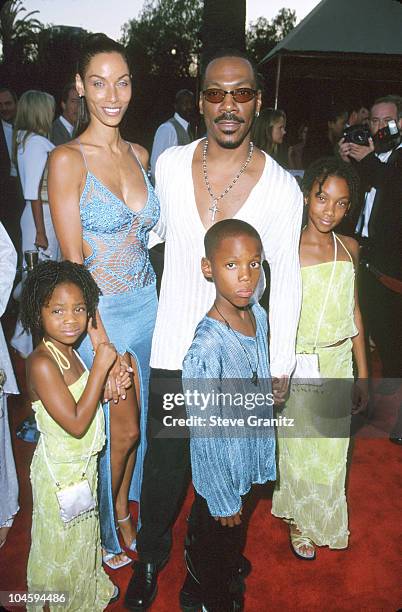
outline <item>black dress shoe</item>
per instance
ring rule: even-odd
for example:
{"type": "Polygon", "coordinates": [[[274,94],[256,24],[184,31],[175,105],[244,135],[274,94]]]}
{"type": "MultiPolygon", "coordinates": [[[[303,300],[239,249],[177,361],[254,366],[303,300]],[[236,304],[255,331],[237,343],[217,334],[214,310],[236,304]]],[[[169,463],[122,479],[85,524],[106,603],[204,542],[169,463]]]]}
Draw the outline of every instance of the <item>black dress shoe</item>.
{"type": "MultiPolygon", "coordinates": [[[[238,575],[244,579],[251,573],[252,569],[252,565],[250,561],[241,553],[238,562],[238,575]]],[[[185,548],[189,548],[191,544],[193,536],[187,534],[185,540],[185,548]]]]}
{"type": "Polygon", "coordinates": [[[179,596],[180,609],[184,612],[240,612],[244,609],[243,596],[239,594],[237,596],[229,597],[228,599],[214,602],[205,602],[199,591],[199,585],[194,580],[192,576],[188,573],[187,575],[179,596]]]}
{"type": "Polygon", "coordinates": [[[158,564],[154,563],[146,563],[138,561],[134,562],[133,567],[133,575],[130,580],[125,597],[125,605],[131,612],[141,612],[148,609],[156,597],[157,591],[157,579],[159,571],[167,564],[168,557],[164,561],[158,564]]]}
{"type": "Polygon", "coordinates": [[[401,445],[402,447],[402,436],[398,435],[400,434],[395,434],[393,435],[391,431],[391,434],[389,438],[390,442],[391,442],[397,445],[401,445]]]}
{"type": "MultiPolygon", "coordinates": [[[[227,600],[214,603],[210,602],[206,603],[201,592],[200,584],[190,571],[188,571],[182,588],[179,595],[180,609],[184,612],[240,612],[243,608],[243,597],[244,589],[243,576],[239,573],[238,577],[235,577],[232,586],[233,594],[227,600]]],[[[248,561],[250,571],[252,566],[248,561]]]]}

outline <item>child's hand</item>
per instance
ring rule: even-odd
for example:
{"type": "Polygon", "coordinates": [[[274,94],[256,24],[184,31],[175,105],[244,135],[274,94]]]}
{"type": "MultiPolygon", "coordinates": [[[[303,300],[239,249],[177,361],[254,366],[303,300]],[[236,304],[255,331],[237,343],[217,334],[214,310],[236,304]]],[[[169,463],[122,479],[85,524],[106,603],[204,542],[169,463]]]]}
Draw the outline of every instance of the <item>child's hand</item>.
{"type": "Polygon", "coordinates": [[[241,521],[242,507],[239,512],[232,516],[228,517],[214,517],[216,521],[220,522],[221,526],[226,527],[232,527],[237,526],[241,524],[241,521]]]}
{"type": "Polygon", "coordinates": [[[127,389],[131,387],[132,381],[131,375],[134,371],[129,361],[130,360],[126,361],[127,357],[124,355],[120,355],[120,383],[119,383],[122,388],[127,389]]]}
{"type": "Polygon", "coordinates": [[[97,347],[93,363],[106,370],[109,370],[115,362],[118,356],[115,348],[113,344],[108,342],[101,342],[97,347]]]}
{"type": "Polygon", "coordinates": [[[368,379],[359,378],[361,379],[357,379],[353,386],[352,391],[352,403],[353,405],[351,410],[352,414],[357,414],[365,411],[367,407],[369,400],[369,390],[368,379]]]}

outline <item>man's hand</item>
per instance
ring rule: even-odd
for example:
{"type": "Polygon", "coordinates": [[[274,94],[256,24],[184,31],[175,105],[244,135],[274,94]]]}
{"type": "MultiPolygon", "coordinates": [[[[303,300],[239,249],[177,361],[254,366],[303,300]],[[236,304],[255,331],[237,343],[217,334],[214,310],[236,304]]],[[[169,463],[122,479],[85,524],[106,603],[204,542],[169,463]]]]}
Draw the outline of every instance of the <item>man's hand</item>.
{"type": "Polygon", "coordinates": [[[375,150],[373,141],[370,136],[368,146],[363,145],[359,145],[352,143],[348,142],[344,142],[344,137],[339,143],[339,152],[341,157],[343,161],[350,162],[351,158],[359,162],[360,161],[375,150]]]}
{"type": "Polygon", "coordinates": [[[289,382],[289,376],[282,376],[277,378],[272,378],[272,388],[274,399],[275,405],[279,405],[285,403],[285,398],[288,392],[289,382]]]}
{"type": "Polygon", "coordinates": [[[226,517],[214,517],[216,521],[220,522],[221,526],[226,527],[232,527],[237,526],[241,524],[241,521],[242,507],[239,512],[232,516],[226,517]]]}
{"type": "Polygon", "coordinates": [[[345,142],[345,138],[343,138],[339,141],[338,146],[339,152],[341,159],[345,162],[350,163],[350,159],[349,155],[350,151],[350,144],[349,142],[345,142]]]}
{"type": "Polygon", "coordinates": [[[353,405],[351,410],[352,414],[358,414],[363,412],[366,410],[369,400],[369,388],[368,379],[359,378],[361,379],[357,379],[353,386],[352,391],[352,403],[353,405]]]}
{"type": "Polygon", "coordinates": [[[369,138],[369,146],[365,146],[349,143],[350,150],[348,155],[353,159],[359,162],[360,161],[375,150],[374,145],[372,138],[369,138]]]}

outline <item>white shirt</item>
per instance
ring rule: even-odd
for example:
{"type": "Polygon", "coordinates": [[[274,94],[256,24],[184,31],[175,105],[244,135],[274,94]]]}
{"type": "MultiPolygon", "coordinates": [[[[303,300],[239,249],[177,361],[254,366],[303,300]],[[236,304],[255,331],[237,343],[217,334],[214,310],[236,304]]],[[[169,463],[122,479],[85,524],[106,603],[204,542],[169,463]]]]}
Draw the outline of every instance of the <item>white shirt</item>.
{"type": "Polygon", "coordinates": [[[60,121],[66,129],[71,137],[73,133],[74,127],[63,115],[60,115],[59,118],[60,121]]]}
{"type": "Polygon", "coordinates": [[[12,160],[12,151],[13,129],[13,125],[3,120],[2,119],[2,124],[7,147],[10,160],[10,176],[17,177],[17,170],[15,165],[12,160]]]}
{"type": "MultiPolygon", "coordinates": [[[[150,163],[151,167],[151,174],[154,181],[155,179],[155,169],[157,160],[159,157],[167,148],[178,145],[177,137],[177,133],[174,127],[170,121],[167,121],[159,126],[155,134],[152,150],[150,163]]],[[[174,118],[187,132],[187,130],[189,123],[176,112],[175,111],[174,118]]]]}
{"type": "MultiPolygon", "coordinates": [[[[367,238],[369,234],[368,233],[368,227],[373,206],[376,194],[376,188],[372,187],[370,191],[366,193],[364,208],[363,208],[356,226],[355,233],[360,234],[361,229],[361,236],[367,238]]],[[[393,151],[391,150],[383,153],[375,154],[378,159],[383,163],[387,163],[387,162],[393,151]]],[[[402,143],[397,147],[398,148],[402,147],[402,143]]]]}
{"type": "MultiPolygon", "coordinates": [[[[0,316],[2,316],[6,308],[16,273],[17,255],[13,245],[6,231],[0,222],[0,316]]],[[[6,374],[6,381],[4,387],[4,392],[8,394],[18,394],[19,392],[9,355],[7,344],[0,324],[0,368],[4,370],[6,374]]]]}
{"type": "MultiPolygon", "coordinates": [[[[27,201],[37,200],[39,197],[39,188],[42,176],[48,159],[48,155],[55,147],[48,139],[37,134],[30,134],[27,139],[24,146],[21,144],[18,146],[17,159],[20,177],[24,198],[27,201]]],[[[18,131],[18,142],[21,142],[24,134],[24,131],[18,131]]]]}
{"type": "MultiPolygon", "coordinates": [[[[192,341],[196,326],[213,304],[215,297],[215,287],[202,276],[201,269],[201,259],[204,254],[204,236],[206,232],[197,211],[192,178],[192,158],[199,139],[188,145],[171,148],[162,154],[156,166],[156,189],[161,205],[161,217],[155,229],[158,236],[166,242],[164,268],[155,330],[153,337],[150,367],[171,370],[180,370],[185,355],[192,341]]],[[[300,239],[303,197],[295,179],[270,157],[265,154],[265,166],[261,177],[234,218],[244,220],[256,228],[261,237],[266,257],[271,269],[270,312],[270,368],[273,376],[290,375],[295,365],[295,341],[301,302],[301,280],[298,248],[300,239]]],[[[152,235],[149,247],[159,241],[152,235]]]]}

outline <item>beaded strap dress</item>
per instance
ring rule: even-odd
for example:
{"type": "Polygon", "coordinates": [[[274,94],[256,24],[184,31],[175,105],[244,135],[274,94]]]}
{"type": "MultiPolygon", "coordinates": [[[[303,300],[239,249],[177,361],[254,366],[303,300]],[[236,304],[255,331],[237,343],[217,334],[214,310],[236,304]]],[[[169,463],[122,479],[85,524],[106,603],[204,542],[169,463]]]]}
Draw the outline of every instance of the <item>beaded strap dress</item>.
{"type": "MultiPolygon", "coordinates": [[[[88,611],[99,612],[105,609],[114,591],[114,586],[103,569],[101,551],[98,510],[86,513],[85,518],[72,521],[68,527],[61,520],[59,507],[56,496],[56,487],[45,460],[43,443],[53,470],[63,487],[78,481],[93,443],[93,448],[86,474],[92,493],[96,498],[97,484],[97,455],[105,444],[104,419],[100,404],[96,414],[86,433],[80,438],[75,438],[63,429],[48,413],[40,400],[32,403],[40,438],[33,457],[30,474],[33,496],[32,541],[27,570],[28,591],[68,592],[68,604],[61,608],[69,612],[88,611]]],[[[85,370],[77,381],[67,387],[77,403],[85,389],[89,372],[85,370]]],[[[40,612],[44,606],[43,605],[27,607],[31,611],[40,612]]],[[[50,605],[50,610],[60,610],[60,607],[50,605]]]]}
{"type": "MultiPolygon", "coordinates": [[[[278,430],[279,476],[273,496],[272,512],[275,516],[294,520],[303,534],[319,546],[324,545],[337,549],[346,548],[349,536],[345,484],[351,407],[350,386],[353,379],[352,352],[352,337],[357,334],[354,318],[354,293],[355,275],[352,257],[336,235],[348,255],[349,261],[337,261],[332,285],[319,333],[317,349],[321,375],[325,381],[322,389],[304,390],[298,385],[292,386],[290,396],[283,411],[283,416],[294,419],[295,426],[292,431],[278,430]],[[329,346],[339,342],[339,346],[329,346]]],[[[312,352],[319,318],[333,265],[331,262],[302,267],[303,299],[296,344],[296,352],[312,352]]]]}
{"type": "MultiPolygon", "coordinates": [[[[157,309],[156,277],[149,259],[148,248],[149,233],[158,220],[160,208],[158,200],[145,171],[140,165],[147,190],[147,201],[141,210],[133,211],[104,185],[89,169],[85,155],[84,147],[79,143],[87,172],[85,185],[80,200],[80,212],[84,242],[90,246],[91,254],[83,261],[102,291],[99,304],[99,312],[109,338],[120,354],[129,352],[136,361],[140,384],[140,394],[139,401],[141,414],[140,433],[140,443],[137,449],[137,458],[128,499],[139,501],[143,464],[146,447],[146,435],[150,350],[157,309]]],[[[122,551],[115,528],[114,506],[112,497],[110,460],[110,422],[109,403],[103,405],[105,414],[107,443],[101,456],[99,470],[100,478],[99,497],[102,544],[108,552],[117,554],[122,551]]],[[[79,348],[80,354],[89,369],[93,361],[91,340],[87,335],[79,348]]],[[[132,150],[137,163],[139,162],[132,150]]]]}

